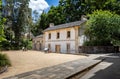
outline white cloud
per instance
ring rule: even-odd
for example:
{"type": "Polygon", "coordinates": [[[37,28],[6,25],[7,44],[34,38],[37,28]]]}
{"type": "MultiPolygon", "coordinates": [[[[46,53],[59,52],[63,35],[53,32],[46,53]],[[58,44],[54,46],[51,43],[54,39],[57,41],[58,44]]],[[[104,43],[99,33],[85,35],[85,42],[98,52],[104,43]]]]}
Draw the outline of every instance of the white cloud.
{"type": "Polygon", "coordinates": [[[31,11],[35,11],[36,10],[39,14],[39,16],[42,12],[44,10],[48,8],[49,8],[49,7],[48,3],[44,0],[30,0],[29,5],[29,7],[33,10],[31,11]]]}
{"type": "Polygon", "coordinates": [[[30,0],[29,5],[30,8],[32,8],[32,10],[38,10],[36,11],[47,9],[49,7],[48,3],[44,0],[30,0]]]}

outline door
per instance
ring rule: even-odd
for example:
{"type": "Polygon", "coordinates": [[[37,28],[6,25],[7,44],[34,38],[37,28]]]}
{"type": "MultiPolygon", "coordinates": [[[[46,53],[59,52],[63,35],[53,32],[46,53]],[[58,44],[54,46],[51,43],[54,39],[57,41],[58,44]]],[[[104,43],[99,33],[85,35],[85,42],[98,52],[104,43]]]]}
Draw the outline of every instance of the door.
{"type": "Polygon", "coordinates": [[[61,51],[60,45],[56,45],[55,47],[56,53],[60,53],[61,52],[60,49],[61,51]]]}
{"type": "Polygon", "coordinates": [[[70,53],[70,44],[67,44],[67,53],[70,53]]]}

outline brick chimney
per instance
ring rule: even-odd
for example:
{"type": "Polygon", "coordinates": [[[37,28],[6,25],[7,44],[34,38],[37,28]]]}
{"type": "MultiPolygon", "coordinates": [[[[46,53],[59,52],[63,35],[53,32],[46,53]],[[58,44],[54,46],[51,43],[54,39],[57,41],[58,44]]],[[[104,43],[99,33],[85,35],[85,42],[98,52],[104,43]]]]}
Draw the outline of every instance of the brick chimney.
{"type": "Polygon", "coordinates": [[[54,27],[54,23],[50,23],[49,26],[50,27],[54,27]]]}

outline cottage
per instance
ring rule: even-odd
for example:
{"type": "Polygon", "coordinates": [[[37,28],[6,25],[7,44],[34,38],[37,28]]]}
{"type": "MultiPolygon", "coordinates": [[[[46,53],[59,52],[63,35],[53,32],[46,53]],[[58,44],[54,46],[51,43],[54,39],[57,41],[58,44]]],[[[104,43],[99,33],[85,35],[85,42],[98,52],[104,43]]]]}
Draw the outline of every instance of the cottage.
{"type": "Polygon", "coordinates": [[[49,49],[50,52],[63,53],[78,53],[78,49],[80,45],[81,47],[86,39],[86,38],[84,34],[85,24],[86,20],[84,19],[80,20],[82,21],[77,21],[69,23],[58,25],[54,26],[54,25],[52,22],[49,27],[50,28],[48,28],[44,30],[44,38],[45,42],[44,43],[46,48],[50,48],[49,49]]]}
{"type": "Polygon", "coordinates": [[[43,50],[44,48],[44,44],[43,35],[39,35],[39,36],[34,37],[32,41],[33,43],[32,42],[33,45],[32,46],[33,50],[43,50]]]}

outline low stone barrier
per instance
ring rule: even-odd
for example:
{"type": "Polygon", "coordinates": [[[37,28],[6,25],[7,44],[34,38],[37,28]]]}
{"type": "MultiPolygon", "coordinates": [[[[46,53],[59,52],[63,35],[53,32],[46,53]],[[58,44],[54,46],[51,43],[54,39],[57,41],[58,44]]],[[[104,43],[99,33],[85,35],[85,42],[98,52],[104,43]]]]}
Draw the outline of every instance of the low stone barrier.
{"type": "Polygon", "coordinates": [[[88,54],[93,53],[110,53],[119,52],[119,46],[79,46],[79,53],[90,53],[88,54]]]}

